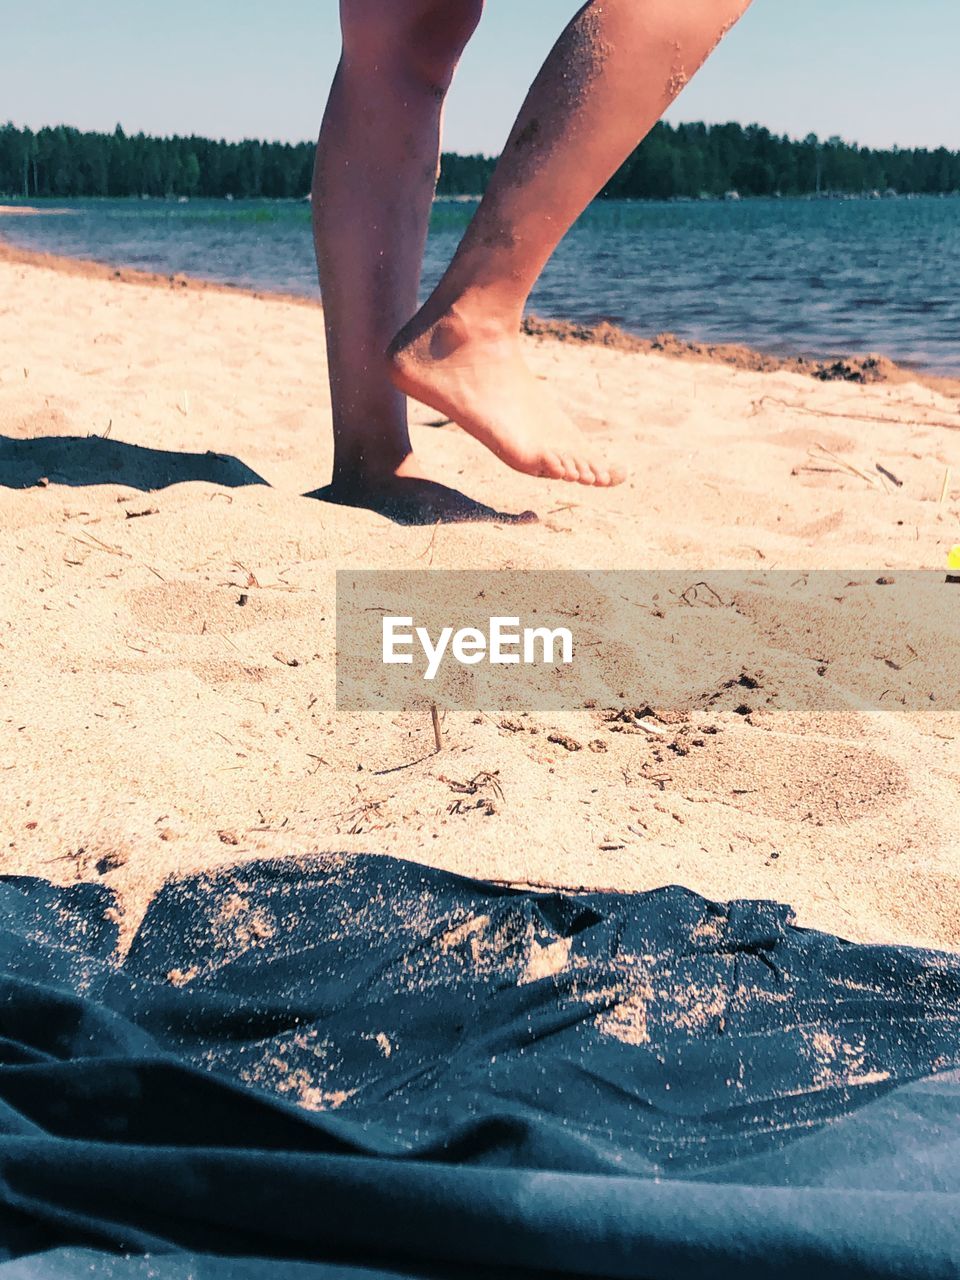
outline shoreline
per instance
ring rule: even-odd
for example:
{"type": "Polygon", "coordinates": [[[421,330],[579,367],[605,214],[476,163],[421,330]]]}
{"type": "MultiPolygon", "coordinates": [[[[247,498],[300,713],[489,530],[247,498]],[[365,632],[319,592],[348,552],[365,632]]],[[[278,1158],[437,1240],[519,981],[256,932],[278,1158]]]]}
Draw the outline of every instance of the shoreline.
{"type": "Polygon", "coordinates": [[[74,211],[58,208],[53,208],[48,210],[30,206],[22,206],[0,205],[0,216],[10,216],[14,217],[64,215],[74,211]]]}
{"type": "MultiPolygon", "coordinates": [[[[607,322],[592,324],[527,315],[522,323],[525,335],[579,345],[600,346],[628,354],[656,354],[673,359],[719,365],[761,373],[798,373],[822,382],[847,382],[862,385],[885,383],[898,385],[914,382],[948,396],[960,396],[960,380],[900,365],[884,355],[839,353],[823,360],[800,355],[782,356],[765,353],[740,343],[699,343],[668,332],[645,338],[607,322]]],[[[0,263],[38,267],[76,277],[175,290],[199,291],[278,302],[322,310],[321,300],[277,290],[264,290],[212,281],[181,273],[167,274],[23,248],[11,244],[0,235],[0,263]]],[[[0,206],[0,214],[20,211],[0,206]]],[[[41,217],[46,211],[31,211],[41,217]]]]}

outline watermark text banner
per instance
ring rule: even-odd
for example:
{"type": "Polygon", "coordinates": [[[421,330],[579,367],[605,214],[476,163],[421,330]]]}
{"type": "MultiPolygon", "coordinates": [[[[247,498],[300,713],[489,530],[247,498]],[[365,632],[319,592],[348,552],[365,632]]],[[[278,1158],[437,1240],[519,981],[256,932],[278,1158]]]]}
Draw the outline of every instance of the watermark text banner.
{"type": "Polygon", "coordinates": [[[337,575],[337,706],[344,710],[400,710],[426,704],[481,710],[574,710],[590,705],[676,713],[700,710],[924,711],[960,709],[960,584],[949,584],[941,572],[840,571],[339,571],[337,575]]]}

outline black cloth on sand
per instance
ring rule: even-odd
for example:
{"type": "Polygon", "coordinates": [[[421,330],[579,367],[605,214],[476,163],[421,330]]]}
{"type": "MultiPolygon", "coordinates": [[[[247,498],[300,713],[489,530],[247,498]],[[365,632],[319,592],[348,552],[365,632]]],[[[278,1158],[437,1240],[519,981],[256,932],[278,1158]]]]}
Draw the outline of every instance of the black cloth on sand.
{"type": "Polygon", "coordinates": [[[117,958],[117,909],[106,887],[0,879],[0,1280],[60,1280],[75,1276],[209,1280],[578,1276],[635,1278],[958,1277],[960,1269],[960,955],[856,944],[791,925],[789,908],[764,901],[715,904],[676,886],[644,894],[534,894],[478,883],[386,857],[334,857],[254,863],[168,885],[155,897],[124,959],[117,958]]]}

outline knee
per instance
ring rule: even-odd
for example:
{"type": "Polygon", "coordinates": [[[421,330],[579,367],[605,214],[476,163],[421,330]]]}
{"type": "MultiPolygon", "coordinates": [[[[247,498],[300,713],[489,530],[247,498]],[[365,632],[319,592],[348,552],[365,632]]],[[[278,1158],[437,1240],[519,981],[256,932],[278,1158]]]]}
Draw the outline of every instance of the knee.
{"type": "Polygon", "coordinates": [[[485,0],[341,0],[341,23],[345,58],[352,62],[381,69],[394,67],[431,85],[447,88],[461,55],[482,15],[485,0]]]}
{"type": "Polygon", "coordinates": [[[482,13],[484,0],[426,0],[424,4],[416,6],[420,11],[405,33],[405,48],[412,67],[432,83],[447,86],[466,46],[478,24],[482,13]]]}

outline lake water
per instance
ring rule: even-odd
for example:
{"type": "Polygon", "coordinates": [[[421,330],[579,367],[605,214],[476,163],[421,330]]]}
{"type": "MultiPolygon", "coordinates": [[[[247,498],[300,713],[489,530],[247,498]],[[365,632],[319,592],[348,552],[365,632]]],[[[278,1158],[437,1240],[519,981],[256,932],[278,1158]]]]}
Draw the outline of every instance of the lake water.
{"type": "MultiPolygon", "coordinates": [[[[530,309],[537,315],[590,322],[606,319],[644,337],[667,331],[697,341],[740,342],[773,354],[829,355],[874,352],[929,371],[960,376],[960,197],[877,200],[746,200],[739,202],[597,202],[563,241],[532,296],[530,309]]],[[[167,273],[184,273],[238,285],[317,296],[308,204],[295,202],[225,201],[57,201],[57,207],[72,209],[71,217],[0,218],[0,235],[20,246],[167,273]]],[[[470,203],[439,201],[435,207],[424,273],[425,288],[437,281],[474,210],[470,203]]]]}

